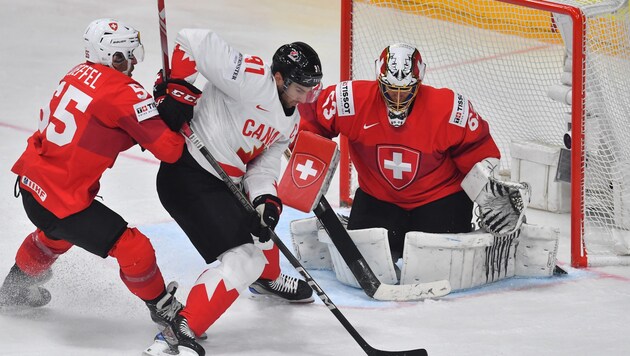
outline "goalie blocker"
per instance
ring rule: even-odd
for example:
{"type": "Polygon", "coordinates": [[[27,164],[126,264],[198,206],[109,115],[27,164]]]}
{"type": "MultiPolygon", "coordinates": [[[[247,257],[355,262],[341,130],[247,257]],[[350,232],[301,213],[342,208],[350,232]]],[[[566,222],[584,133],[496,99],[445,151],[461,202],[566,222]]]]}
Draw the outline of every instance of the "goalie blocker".
{"type": "Polygon", "coordinates": [[[339,152],[336,145],[331,141],[322,138],[315,134],[307,131],[301,131],[296,140],[295,150],[289,162],[289,166],[285,171],[278,187],[278,195],[286,206],[290,206],[300,211],[308,213],[314,210],[320,199],[327,190],[339,159],[339,152]],[[321,144],[327,141],[331,144],[321,144]],[[302,145],[303,149],[296,149],[302,145]]]}

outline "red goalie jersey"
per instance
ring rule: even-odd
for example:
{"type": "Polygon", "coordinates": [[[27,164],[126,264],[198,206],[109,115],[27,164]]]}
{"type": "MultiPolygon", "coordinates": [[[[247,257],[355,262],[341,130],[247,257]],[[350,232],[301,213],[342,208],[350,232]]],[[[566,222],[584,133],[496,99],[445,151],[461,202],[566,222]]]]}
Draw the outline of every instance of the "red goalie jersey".
{"type": "Polygon", "coordinates": [[[387,108],[379,90],[378,81],[346,81],[327,88],[321,93],[316,105],[300,105],[301,122],[300,128],[331,138],[341,133],[348,138],[351,159],[357,171],[360,189],[381,201],[392,203],[409,210],[463,190],[459,184],[475,163],[489,157],[500,157],[499,151],[490,134],[488,124],[475,111],[471,103],[465,98],[449,89],[438,89],[422,84],[404,125],[397,127],[391,126],[388,120],[387,108]]]}
{"type": "Polygon", "coordinates": [[[99,190],[99,180],[104,171],[113,165],[119,153],[131,147],[137,143],[152,152],[158,159],[174,163],[182,153],[184,138],[169,129],[159,117],[153,98],[142,86],[128,76],[109,67],[98,64],[85,63],[74,67],[60,82],[48,106],[41,110],[39,128],[28,140],[28,145],[25,151],[14,165],[12,171],[20,176],[21,187],[32,192],[40,204],[61,219],[84,209],[91,203],[99,190]]]}

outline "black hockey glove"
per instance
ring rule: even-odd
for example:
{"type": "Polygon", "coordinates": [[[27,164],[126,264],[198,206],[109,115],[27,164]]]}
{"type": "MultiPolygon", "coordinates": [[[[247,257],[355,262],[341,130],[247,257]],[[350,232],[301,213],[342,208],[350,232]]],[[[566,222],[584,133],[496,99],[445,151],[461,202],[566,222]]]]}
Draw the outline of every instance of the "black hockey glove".
{"type": "Polygon", "coordinates": [[[267,242],[271,236],[270,229],[273,230],[277,226],[282,209],[282,203],[279,197],[269,194],[265,194],[254,198],[253,205],[256,210],[256,216],[253,222],[251,232],[258,238],[261,243],[267,242]]]}
{"type": "Polygon", "coordinates": [[[160,71],[153,89],[155,99],[160,116],[170,129],[174,131],[179,131],[184,124],[190,122],[193,116],[193,109],[202,92],[193,85],[181,79],[171,79],[164,81],[160,71]]]}

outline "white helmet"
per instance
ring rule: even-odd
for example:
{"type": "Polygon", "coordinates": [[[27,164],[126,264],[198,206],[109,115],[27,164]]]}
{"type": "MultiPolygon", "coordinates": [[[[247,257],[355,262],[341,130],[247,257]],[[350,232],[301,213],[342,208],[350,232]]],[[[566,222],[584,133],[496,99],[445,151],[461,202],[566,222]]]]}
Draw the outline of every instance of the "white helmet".
{"type": "Polygon", "coordinates": [[[119,21],[109,18],[104,18],[95,20],[89,24],[84,34],[85,56],[89,62],[112,66],[112,56],[117,52],[122,53],[126,60],[134,58],[140,63],[144,57],[144,49],[140,41],[140,35],[138,31],[131,27],[119,21]]]}
{"type": "Polygon", "coordinates": [[[409,109],[417,94],[420,83],[423,79],[426,66],[422,61],[419,51],[413,46],[403,43],[398,43],[385,47],[376,63],[377,78],[382,95],[388,107],[388,117],[391,125],[395,127],[401,126],[405,123],[409,109]]]}

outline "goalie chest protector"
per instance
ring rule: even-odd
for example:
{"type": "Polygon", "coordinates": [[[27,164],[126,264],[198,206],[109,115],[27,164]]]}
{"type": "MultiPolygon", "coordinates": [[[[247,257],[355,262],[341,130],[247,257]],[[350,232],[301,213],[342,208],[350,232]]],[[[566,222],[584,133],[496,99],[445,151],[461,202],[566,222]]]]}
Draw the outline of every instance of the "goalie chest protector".
{"type": "Polygon", "coordinates": [[[339,157],[339,151],[335,142],[308,131],[301,131],[298,135],[291,157],[278,187],[278,195],[284,204],[292,207],[303,212],[311,212],[317,205],[321,197],[327,190],[336,168],[339,157]]]}

